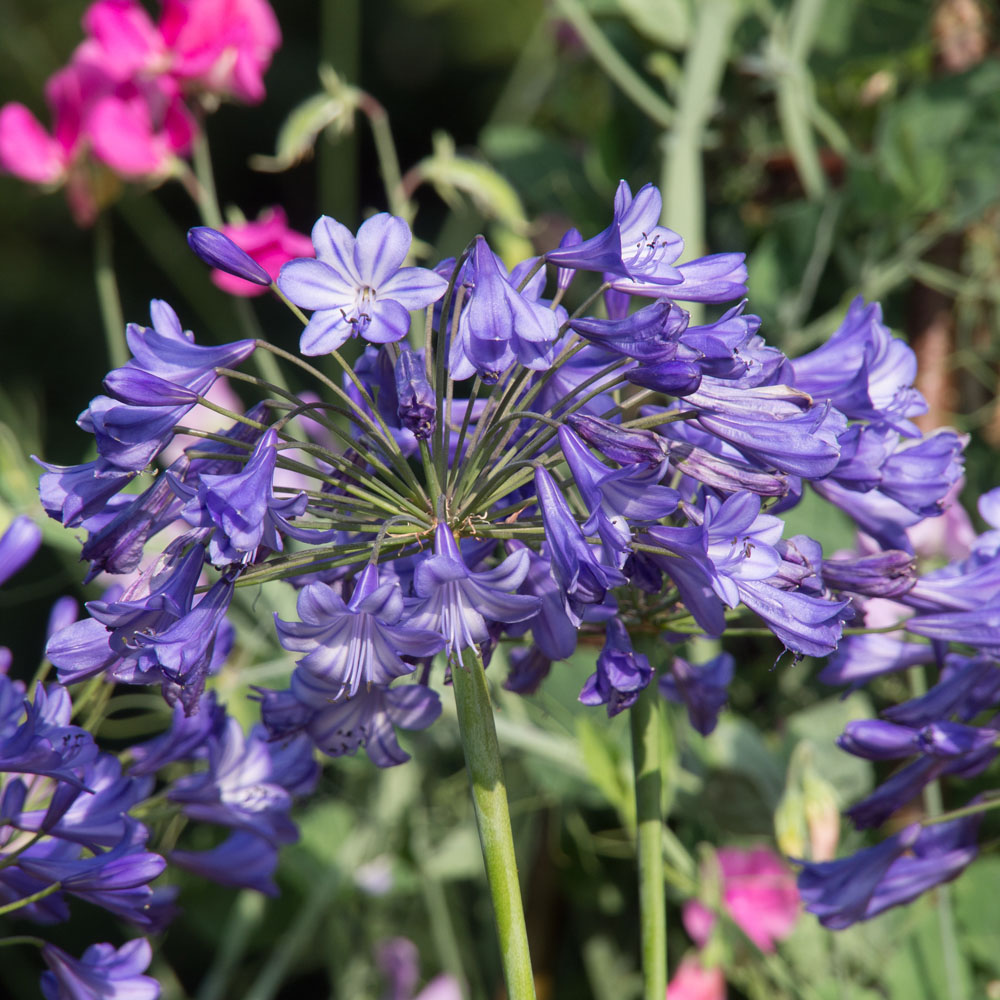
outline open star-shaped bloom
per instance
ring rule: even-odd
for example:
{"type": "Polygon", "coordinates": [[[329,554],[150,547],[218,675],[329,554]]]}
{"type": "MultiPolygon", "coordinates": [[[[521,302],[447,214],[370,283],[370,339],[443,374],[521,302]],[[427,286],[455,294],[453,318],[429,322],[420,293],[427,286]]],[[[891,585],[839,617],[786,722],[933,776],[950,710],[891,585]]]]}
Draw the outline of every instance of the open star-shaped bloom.
{"type": "Polygon", "coordinates": [[[373,343],[389,343],[403,339],[409,328],[409,311],[426,307],[442,296],[448,282],[435,272],[419,267],[401,267],[413,239],[405,220],[382,212],[365,221],[354,237],[345,226],[323,215],[311,231],[317,259],[298,258],[283,265],[277,282],[280,289],[295,305],[315,311],[300,338],[300,350],[311,357],[338,349],[350,336],[360,336],[373,343]]]}

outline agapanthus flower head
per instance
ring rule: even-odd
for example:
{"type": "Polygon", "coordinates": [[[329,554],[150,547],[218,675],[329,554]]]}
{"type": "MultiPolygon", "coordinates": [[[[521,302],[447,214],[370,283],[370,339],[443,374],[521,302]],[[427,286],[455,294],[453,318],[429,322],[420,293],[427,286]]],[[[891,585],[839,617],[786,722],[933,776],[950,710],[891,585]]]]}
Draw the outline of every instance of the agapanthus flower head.
{"type": "Polygon", "coordinates": [[[363,223],[355,238],[345,226],[323,215],[311,230],[316,259],[300,258],[288,262],[281,268],[277,286],[296,305],[314,312],[301,337],[300,348],[304,355],[322,355],[337,349],[351,336],[359,336],[373,343],[390,343],[403,339],[409,330],[409,311],[424,308],[443,296],[448,282],[435,272],[415,267],[402,267],[413,239],[405,220],[381,212],[363,223]]]}

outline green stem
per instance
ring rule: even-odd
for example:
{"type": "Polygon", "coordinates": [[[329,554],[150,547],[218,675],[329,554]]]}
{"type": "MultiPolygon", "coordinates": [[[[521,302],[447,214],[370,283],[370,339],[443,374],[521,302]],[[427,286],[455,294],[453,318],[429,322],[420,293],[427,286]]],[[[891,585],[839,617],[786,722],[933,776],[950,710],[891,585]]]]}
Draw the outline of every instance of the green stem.
{"type": "Polygon", "coordinates": [[[555,5],[562,15],[569,21],[600,67],[628,98],[656,124],[665,128],[671,125],[675,111],[630,65],[608,40],[578,0],[556,0],[555,5]]]}
{"type": "MultiPolygon", "coordinates": [[[[686,257],[696,257],[705,252],[705,200],[702,155],[706,126],[716,106],[729,49],[732,32],[737,22],[739,5],[731,0],[704,0],[697,7],[697,19],[694,38],[685,57],[683,77],[677,97],[677,114],[671,130],[661,136],[664,158],[660,185],[663,195],[662,223],[681,234],[685,241],[686,257]]],[[[699,322],[703,307],[694,303],[690,310],[692,324],[699,322]]]]}
{"type": "Polygon", "coordinates": [[[55,882],[29,896],[19,899],[0,907],[0,916],[7,914],[23,907],[39,901],[60,890],[62,886],[60,882],[55,882]]]}
{"type": "Polygon", "coordinates": [[[393,215],[403,217],[408,224],[413,222],[414,210],[403,189],[400,166],[387,112],[383,105],[371,95],[361,91],[358,101],[358,109],[367,117],[376,149],[376,153],[390,211],[393,215]]]}
{"type": "Polygon", "coordinates": [[[94,229],[94,277],[98,300],[103,323],[109,362],[112,368],[122,367],[128,360],[129,353],[125,339],[125,325],[113,263],[111,223],[109,217],[102,213],[96,219],[94,229]]]}
{"type": "Polygon", "coordinates": [[[644,979],[643,1000],[664,1000],[667,983],[667,934],[663,860],[663,825],[661,813],[660,726],[658,692],[655,683],[648,685],[630,711],[637,815],[637,848],[639,883],[642,963],[644,979]]]}
{"type": "Polygon", "coordinates": [[[463,652],[461,664],[453,662],[452,677],[462,743],[469,775],[477,823],[498,932],[503,971],[509,1000],[534,1000],[535,992],[505,785],[492,707],[483,665],[477,649],[472,646],[463,652]]]}

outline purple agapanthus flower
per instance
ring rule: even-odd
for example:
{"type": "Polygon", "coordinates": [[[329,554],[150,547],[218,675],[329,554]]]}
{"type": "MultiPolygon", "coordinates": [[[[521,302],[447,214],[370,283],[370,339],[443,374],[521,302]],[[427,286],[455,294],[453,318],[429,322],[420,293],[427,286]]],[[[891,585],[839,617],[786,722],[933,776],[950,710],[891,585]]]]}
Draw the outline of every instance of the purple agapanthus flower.
{"type": "Polygon", "coordinates": [[[322,355],[337,349],[351,336],[360,336],[373,343],[391,343],[404,338],[410,326],[409,311],[424,308],[442,297],[448,282],[435,272],[419,267],[402,267],[413,239],[405,220],[381,212],[363,223],[355,238],[345,226],[324,215],[313,226],[312,238],[317,258],[299,258],[283,264],[276,284],[294,304],[314,312],[300,338],[300,351],[309,356],[322,355]]]}
{"type": "Polygon", "coordinates": [[[42,535],[40,528],[28,516],[21,516],[14,519],[0,538],[0,586],[28,563],[40,546],[42,535]]]}
{"type": "Polygon", "coordinates": [[[544,279],[541,271],[522,293],[517,290],[517,276],[523,265],[508,277],[503,266],[481,235],[477,240],[462,277],[471,288],[449,351],[448,368],[450,376],[457,381],[478,374],[486,383],[495,383],[501,374],[517,362],[530,369],[543,370],[551,366],[553,344],[558,334],[559,323],[556,312],[537,300],[544,279]]]}
{"type": "Polygon", "coordinates": [[[511,593],[523,584],[529,569],[529,557],[526,550],[515,551],[493,569],[479,572],[470,570],[465,562],[449,527],[442,523],[435,528],[435,554],[421,561],[414,572],[413,589],[419,600],[408,620],[410,627],[434,630],[446,638],[445,649],[450,655],[488,639],[487,622],[520,622],[531,618],[540,605],[537,597],[511,593]]]}
{"type": "Polygon", "coordinates": [[[892,865],[909,849],[913,847],[921,833],[920,824],[913,824],[874,847],[864,849],[847,858],[822,862],[804,862],[797,881],[799,892],[807,910],[815,914],[823,925],[831,929],[842,929],[868,917],[872,900],[892,865]]]}
{"type": "Polygon", "coordinates": [[[245,735],[239,721],[229,717],[223,734],[208,745],[208,770],[183,777],[171,786],[167,798],[181,805],[189,817],[253,833],[276,845],[290,843],[297,839],[297,829],[288,816],[291,803],[290,793],[273,779],[273,764],[268,745],[261,730],[245,735]]]}
{"type": "Polygon", "coordinates": [[[604,603],[609,590],[627,583],[627,578],[618,568],[603,561],[597,547],[588,542],[562,494],[547,470],[540,466],[535,469],[535,487],[549,545],[549,556],[553,575],[563,594],[567,613],[575,625],[579,626],[584,606],[604,603]]]}
{"type": "Polygon", "coordinates": [[[693,665],[677,656],[672,661],[670,674],[664,674],[659,681],[659,692],[668,700],[685,705],[690,723],[695,730],[705,736],[710,735],[717,725],[719,713],[728,700],[728,689],[732,680],[735,664],[731,654],[724,653],[701,665],[693,665]]]}
{"type": "Polygon", "coordinates": [[[685,301],[721,302],[745,295],[746,271],[743,254],[721,254],[702,258],[680,265],[676,264],[684,249],[684,242],[678,234],[660,225],[662,199],[659,190],[652,184],[645,185],[634,197],[628,184],[622,179],[615,194],[613,220],[609,227],[597,235],[580,243],[549,252],[545,258],[560,267],[606,272],[616,289],[635,295],[658,297],[665,295],[685,301]]]}
{"type": "Polygon", "coordinates": [[[307,654],[297,661],[299,665],[293,675],[292,690],[301,700],[314,705],[353,697],[363,688],[391,683],[394,679],[412,671],[413,665],[402,660],[400,654],[415,658],[432,655],[443,648],[445,640],[441,633],[428,629],[409,626],[404,619],[404,603],[399,582],[393,579],[380,584],[377,566],[370,562],[358,577],[350,601],[346,603],[331,587],[322,583],[310,583],[300,591],[296,607],[302,622],[286,622],[274,615],[280,643],[288,650],[307,654]],[[319,693],[319,701],[305,695],[319,693]]]}
{"type": "Polygon", "coordinates": [[[208,538],[208,552],[213,565],[222,566],[234,563],[253,562],[259,549],[283,551],[282,534],[313,543],[328,541],[336,532],[296,528],[288,519],[304,513],[308,502],[305,493],[279,499],[273,494],[273,480],[277,457],[277,433],[270,427],[261,437],[242,471],[231,475],[201,474],[193,487],[169,475],[170,484],[176,494],[186,501],[180,515],[193,527],[211,529],[208,538]]]}
{"type": "Polygon", "coordinates": [[[833,405],[850,418],[884,424],[912,437],[919,436],[919,431],[909,418],[926,412],[926,402],[913,385],[917,368],[916,356],[905,341],[894,338],[882,321],[881,308],[877,303],[866,304],[861,296],[853,300],[841,325],[822,346],[808,354],[792,360],[796,386],[818,400],[829,399],[833,405]]]}
{"type": "Polygon", "coordinates": [[[355,697],[313,709],[303,731],[322,752],[330,756],[352,755],[363,745],[371,760],[379,767],[387,767],[405,762],[410,756],[399,746],[394,727],[411,730],[422,730],[432,724],[441,712],[441,702],[436,692],[421,684],[402,684],[392,688],[377,686],[359,692],[355,697]]]}
{"type": "Polygon", "coordinates": [[[58,947],[48,943],[42,947],[42,955],[50,969],[41,975],[41,989],[45,1000],[156,1000],[160,995],[160,985],[156,980],[143,974],[150,964],[152,953],[149,942],[142,937],[123,944],[118,950],[106,942],[88,947],[80,959],[75,959],[58,947]]]}
{"type": "Polygon", "coordinates": [[[620,618],[612,617],[606,624],[605,643],[597,659],[596,671],[586,682],[579,696],[581,703],[592,706],[606,704],[608,717],[613,717],[634,704],[653,676],[653,670],[647,657],[634,649],[629,634],[620,618]]]}
{"type": "Polygon", "coordinates": [[[237,830],[215,848],[201,851],[175,850],[166,855],[170,864],[222,885],[253,889],[266,895],[277,896],[279,891],[273,879],[278,862],[278,848],[267,839],[245,830],[237,830]]]}

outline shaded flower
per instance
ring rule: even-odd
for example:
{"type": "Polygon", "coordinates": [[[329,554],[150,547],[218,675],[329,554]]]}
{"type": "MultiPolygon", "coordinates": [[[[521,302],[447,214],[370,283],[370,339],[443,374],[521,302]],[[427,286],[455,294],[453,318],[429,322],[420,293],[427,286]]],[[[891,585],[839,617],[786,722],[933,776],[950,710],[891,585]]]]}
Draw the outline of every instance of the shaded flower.
{"type": "Polygon", "coordinates": [[[821,862],[801,862],[802,868],[797,879],[798,890],[807,910],[817,916],[821,924],[831,929],[839,930],[866,918],[874,895],[885,878],[892,864],[914,845],[921,833],[920,824],[912,824],[874,847],[864,849],[847,858],[821,862]]]}
{"type": "Polygon", "coordinates": [[[56,946],[46,943],[42,948],[42,955],[50,969],[41,976],[41,989],[45,1000],[156,1000],[160,995],[160,985],[156,980],[142,974],[147,969],[152,957],[151,947],[147,939],[139,938],[126,943],[116,950],[111,944],[103,943],[89,946],[80,959],[75,959],[56,946]]]}
{"type": "Polygon", "coordinates": [[[529,556],[525,549],[515,551],[493,569],[477,572],[468,569],[448,525],[440,523],[435,530],[435,554],[420,561],[414,573],[413,588],[419,600],[408,620],[410,627],[433,630],[444,636],[449,656],[467,647],[489,640],[487,622],[520,622],[531,618],[540,606],[537,597],[510,593],[523,583],[529,569],[529,556]]]}
{"type": "Polygon", "coordinates": [[[293,676],[292,689],[299,699],[316,707],[345,697],[350,698],[373,685],[387,685],[396,678],[412,671],[414,666],[401,659],[400,653],[415,658],[433,655],[445,645],[445,638],[437,631],[409,626],[404,619],[404,603],[399,582],[392,579],[380,585],[377,566],[370,562],[358,577],[351,599],[347,603],[328,585],[321,583],[307,584],[299,593],[297,607],[301,622],[286,622],[275,616],[275,623],[282,646],[289,650],[307,654],[297,661],[299,665],[293,676]]]}
{"type": "Polygon", "coordinates": [[[605,643],[597,659],[596,671],[586,682],[578,698],[584,704],[592,706],[603,704],[607,706],[607,715],[611,717],[632,706],[652,678],[653,670],[646,655],[634,651],[630,637],[622,621],[616,616],[607,621],[605,643]]]}
{"type": "Polygon", "coordinates": [[[676,656],[671,663],[671,672],[660,677],[658,684],[660,693],[668,700],[686,705],[689,720],[693,728],[704,736],[708,736],[716,727],[719,713],[728,700],[728,688],[733,676],[734,660],[730,654],[724,652],[704,664],[693,665],[676,656]]]}
{"type": "Polygon", "coordinates": [[[0,537],[0,586],[28,563],[41,545],[42,535],[40,528],[27,516],[23,515],[14,519],[0,537]]]}

